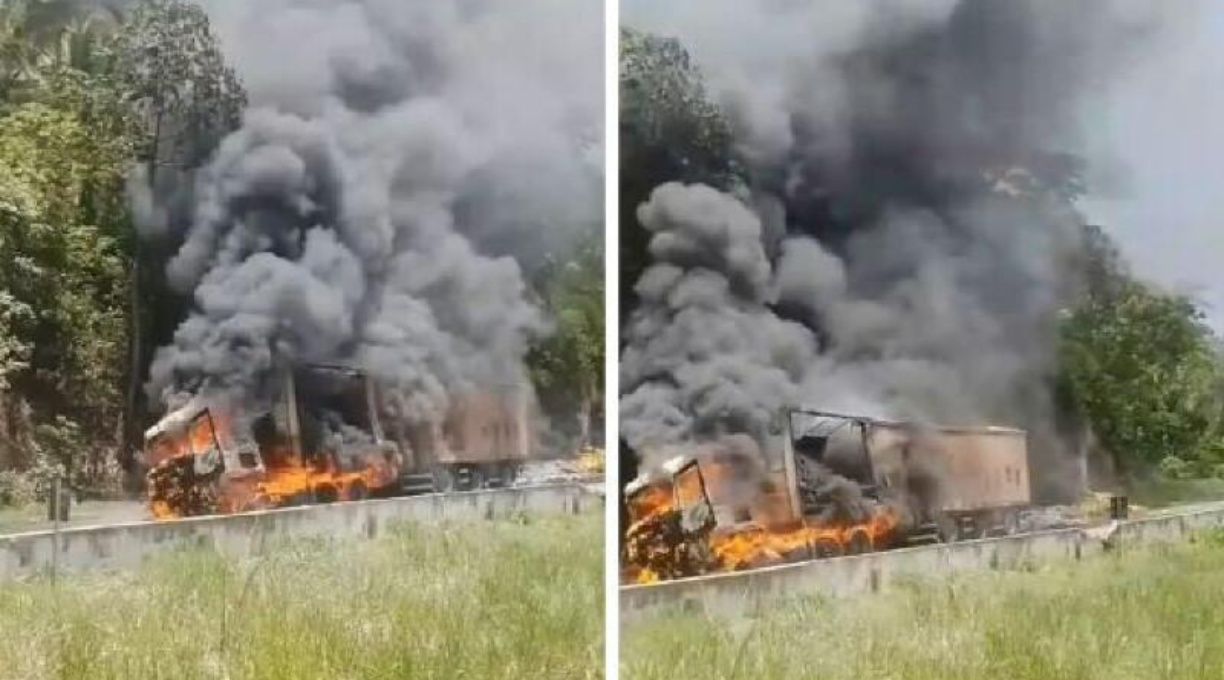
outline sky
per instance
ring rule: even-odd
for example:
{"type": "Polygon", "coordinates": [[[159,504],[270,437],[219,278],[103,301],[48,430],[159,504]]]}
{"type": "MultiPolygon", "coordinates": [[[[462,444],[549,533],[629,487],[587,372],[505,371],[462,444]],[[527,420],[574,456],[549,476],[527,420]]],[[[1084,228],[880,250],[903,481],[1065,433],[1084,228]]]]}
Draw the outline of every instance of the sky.
{"type": "Polygon", "coordinates": [[[1183,22],[1151,59],[1145,60],[1110,96],[1085,111],[1085,126],[1104,155],[1115,155],[1124,174],[1114,186],[1097,186],[1098,194],[1083,204],[1084,213],[1111,232],[1138,275],[1193,297],[1204,305],[1210,325],[1219,333],[1224,333],[1224,3],[1212,2],[1195,21],[1183,22]]]}

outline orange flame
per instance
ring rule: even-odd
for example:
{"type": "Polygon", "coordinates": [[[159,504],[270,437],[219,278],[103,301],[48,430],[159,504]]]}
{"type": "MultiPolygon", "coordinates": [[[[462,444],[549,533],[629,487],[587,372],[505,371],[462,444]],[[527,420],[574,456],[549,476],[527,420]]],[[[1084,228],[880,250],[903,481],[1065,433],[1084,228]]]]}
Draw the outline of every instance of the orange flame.
{"type": "Polygon", "coordinates": [[[722,571],[733,571],[809,557],[829,557],[873,551],[886,545],[898,524],[897,516],[888,508],[881,506],[874,515],[864,522],[838,526],[818,524],[805,519],[792,526],[734,529],[710,536],[710,548],[722,571]]]}
{"type": "MultiPolygon", "coordinates": [[[[657,482],[640,490],[628,500],[632,521],[626,532],[627,546],[624,580],[643,585],[667,578],[710,572],[727,572],[804,559],[857,554],[884,548],[891,542],[900,522],[898,514],[886,505],[877,505],[872,515],[860,522],[823,523],[810,518],[783,518],[777,490],[760,489],[752,504],[760,512],[757,522],[718,528],[703,536],[686,536],[677,544],[675,533],[666,526],[680,511],[676,496],[683,496],[685,506],[692,502],[693,489],[678,488],[670,482],[657,482]],[[693,571],[692,555],[704,556],[704,561],[693,571]]],[[[712,488],[731,479],[732,473],[721,465],[702,465],[707,487],[712,488]]]]}
{"type": "Polygon", "coordinates": [[[149,510],[154,519],[169,519],[192,515],[239,512],[315,502],[328,502],[363,499],[368,493],[390,486],[398,476],[397,464],[391,459],[373,455],[365,460],[363,469],[347,472],[339,470],[330,456],[318,455],[314,461],[304,461],[287,450],[274,452],[266,457],[263,468],[226,475],[221,470],[201,476],[194,469],[196,456],[230,440],[231,422],[213,413],[210,418],[197,418],[183,436],[164,435],[151,443],[147,456],[152,468],[149,474],[149,510]]]}

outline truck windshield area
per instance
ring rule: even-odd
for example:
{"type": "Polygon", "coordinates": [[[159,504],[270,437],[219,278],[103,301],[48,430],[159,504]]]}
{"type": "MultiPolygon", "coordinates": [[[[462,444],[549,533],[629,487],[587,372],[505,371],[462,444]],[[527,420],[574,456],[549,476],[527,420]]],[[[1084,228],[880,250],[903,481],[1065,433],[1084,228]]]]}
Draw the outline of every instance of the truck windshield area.
{"type": "Polygon", "coordinates": [[[790,435],[797,462],[808,464],[798,466],[809,468],[814,464],[840,475],[865,483],[871,480],[871,467],[866,442],[866,430],[870,423],[869,419],[824,412],[795,410],[790,413],[790,435]]]}
{"type": "Polygon", "coordinates": [[[302,445],[305,452],[314,453],[344,445],[368,444],[374,441],[374,431],[365,375],[355,371],[314,367],[300,371],[295,377],[298,405],[301,421],[302,445]]]}
{"type": "Polygon", "coordinates": [[[217,447],[216,432],[209,412],[204,410],[193,418],[188,427],[187,438],[191,453],[196,455],[209,452],[217,447]]]}

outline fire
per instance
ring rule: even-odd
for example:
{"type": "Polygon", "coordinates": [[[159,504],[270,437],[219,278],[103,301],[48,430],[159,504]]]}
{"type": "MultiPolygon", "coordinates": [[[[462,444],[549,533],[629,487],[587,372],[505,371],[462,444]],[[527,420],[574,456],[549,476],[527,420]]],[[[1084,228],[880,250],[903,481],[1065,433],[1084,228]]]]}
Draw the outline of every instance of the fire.
{"type": "Polygon", "coordinates": [[[166,435],[150,443],[148,458],[152,467],[148,476],[150,514],[157,520],[208,514],[240,512],[316,502],[328,502],[363,499],[370,492],[392,485],[398,475],[394,460],[371,456],[360,471],[340,471],[331,456],[319,455],[313,460],[303,460],[289,451],[276,451],[265,457],[264,466],[226,472],[221,460],[221,443],[231,441],[232,425],[227,418],[205,412],[204,417],[197,417],[181,436],[166,435]]]}
{"type": "Polygon", "coordinates": [[[661,482],[646,487],[629,500],[632,516],[638,518],[629,529],[629,533],[633,533],[635,527],[642,525],[656,519],[674,508],[672,493],[672,484],[661,482]]]}
{"type": "Polygon", "coordinates": [[[896,516],[890,509],[882,506],[876,514],[864,522],[839,526],[817,524],[804,520],[795,526],[771,527],[754,527],[717,534],[710,538],[710,547],[721,571],[733,571],[796,559],[836,556],[869,552],[886,545],[898,523],[896,516]]]}
{"type": "MultiPolygon", "coordinates": [[[[822,523],[809,518],[744,522],[728,527],[714,527],[712,523],[697,533],[681,530],[681,516],[694,500],[693,477],[675,483],[659,482],[642,488],[628,500],[633,521],[627,530],[624,580],[641,584],[711,572],[731,572],[790,561],[858,554],[884,548],[891,543],[900,522],[897,512],[885,505],[877,505],[870,516],[858,522],[822,523]]],[[[763,491],[754,499],[763,517],[777,518],[777,495],[763,491]]],[[[713,487],[730,478],[722,465],[710,465],[711,475],[704,480],[713,487]]]]}

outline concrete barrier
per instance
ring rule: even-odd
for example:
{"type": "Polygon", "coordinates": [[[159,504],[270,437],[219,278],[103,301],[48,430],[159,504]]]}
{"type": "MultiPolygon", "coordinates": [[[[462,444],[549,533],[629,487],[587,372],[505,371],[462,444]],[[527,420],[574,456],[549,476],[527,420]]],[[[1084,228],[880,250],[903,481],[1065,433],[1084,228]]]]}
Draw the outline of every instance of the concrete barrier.
{"type": "Polygon", "coordinates": [[[392,525],[406,521],[437,522],[442,520],[497,519],[520,513],[578,513],[603,508],[603,498],[580,485],[560,484],[497,490],[433,495],[298,507],[240,514],[65,529],[59,532],[43,531],[0,536],[0,579],[44,573],[53,568],[63,572],[91,569],[134,568],[150,554],[168,549],[187,546],[211,547],[226,555],[240,557],[256,555],[289,537],[367,538],[376,536],[392,525]]]}
{"type": "Polygon", "coordinates": [[[743,572],[712,575],[645,585],[624,586],[620,590],[620,608],[623,621],[664,608],[677,608],[714,615],[741,615],[755,611],[771,601],[805,595],[843,596],[876,591],[898,581],[917,578],[938,580],[966,571],[1023,569],[1051,563],[1081,559],[1104,551],[1155,542],[1183,540],[1200,531],[1224,526],[1224,508],[1214,508],[1185,514],[1122,522],[1110,527],[1047,531],[1015,536],[909,548],[855,556],[801,562],[743,572]]]}

